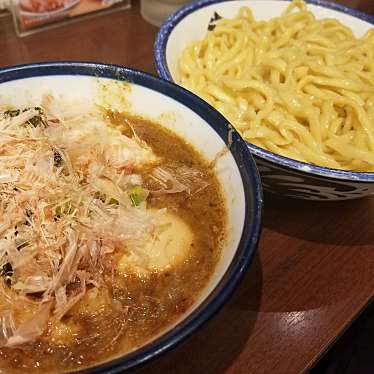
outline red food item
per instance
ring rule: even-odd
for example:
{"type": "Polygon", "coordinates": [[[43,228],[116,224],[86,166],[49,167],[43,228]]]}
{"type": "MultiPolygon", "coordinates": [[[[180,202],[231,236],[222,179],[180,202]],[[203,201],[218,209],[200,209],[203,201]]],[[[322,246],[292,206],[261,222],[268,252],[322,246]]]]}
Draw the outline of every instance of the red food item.
{"type": "Polygon", "coordinates": [[[21,0],[20,3],[21,9],[30,12],[37,13],[48,12],[56,10],[63,8],[66,2],[66,0],[21,0]]]}

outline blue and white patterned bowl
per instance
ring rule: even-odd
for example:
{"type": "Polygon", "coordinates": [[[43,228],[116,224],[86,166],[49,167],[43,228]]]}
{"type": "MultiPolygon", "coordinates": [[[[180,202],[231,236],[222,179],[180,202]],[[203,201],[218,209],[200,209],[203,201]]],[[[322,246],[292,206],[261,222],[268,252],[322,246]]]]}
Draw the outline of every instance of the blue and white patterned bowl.
{"type": "Polygon", "coordinates": [[[168,351],[191,334],[217,312],[233,292],[252,260],[260,236],[262,216],[262,192],[260,178],[254,161],[245,143],[224,117],[198,97],[178,86],[145,73],[117,66],[92,63],[74,62],[56,62],[19,66],[0,69],[0,104],[21,107],[38,105],[45,94],[72,100],[84,99],[100,103],[101,94],[108,93],[111,107],[120,111],[124,102],[126,110],[155,121],[179,135],[192,145],[208,160],[213,160],[228,142],[232,134],[232,144],[229,151],[217,160],[216,166],[217,176],[226,199],[227,213],[227,239],[214,272],[206,287],[202,290],[195,303],[176,323],[168,327],[157,337],[144,346],[131,353],[89,370],[88,373],[121,373],[168,351]],[[122,89],[121,81],[128,82],[127,89],[122,89]],[[104,83],[105,91],[99,89],[104,83]],[[118,102],[114,99],[119,97],[118,102]]]}
{"type": "MultiPolygon", "coordinates": [[[[284,196],[310,200],[320,200],[324,201],[354,199],[374,194],[374,173],[352,172],[321,167],[297,161],[278,155],[247,142],[249,148],[254,156],[261,174],[263,185],[265,190],[284,196]]],[[[266,20],[279,15],[288,5],[290,1],[276,0],[235,0],[231,1],[213,0],[201,0],[192,3],[182,8],[168,18],[161,28],[156,39],[154,50],[155,64],[159,74],[163,79],[178,82],[178,76],[177,63],[182,51],[190,41],[200,39],[205,36],[210,19],[215,12],[225,17],[232,17],[236,15],[239,8],[245,5],[252,8],[255,18],[266,20]]],[[[352,29],[356,36],[361,36],[374,25],[374,17],[350,8],[324,0],[308,0],[308,8],[319,18],[336,18],[352,29]]]]}

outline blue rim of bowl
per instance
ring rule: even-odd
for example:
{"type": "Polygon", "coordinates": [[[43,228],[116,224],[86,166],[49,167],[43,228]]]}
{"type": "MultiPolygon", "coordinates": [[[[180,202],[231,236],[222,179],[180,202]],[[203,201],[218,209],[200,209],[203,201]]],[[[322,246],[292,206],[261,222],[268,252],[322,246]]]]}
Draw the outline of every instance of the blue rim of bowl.
{"type": "Polygon", "coordinates": [[[245,199],[245,220],[241,237],[236,253],[224,275],[212,292],[190,315],[171,330],[134,352],[100,365],[80,371],[80,373],[100,374],[105,373],[119,373],[146,364],[151,360],[167,352],[186,339],[203,324],[216,314],[232,294],[245,273],[252,259],[257,247],[261,231],[263,198],[260,177],[255,163],[245,143],[225,118],[209,105],[195,95],[179,86],[143,72],[113,65],[85,62],[51,62],[9,67],[0,69],[0,84],[10,81],[41,76],[70,75],[89,76],[127,81],[151,89],[171,98],[194,111],[198,115],[205,120],[227,145],[230,131],[232,135],[232,143],[230,151],[238,167],[243,183],[245,199]]]}
{"type": "MultiPolygon", "coordinates": [[[[358,182],[374,182],[374,172],[357,172],[323,167],[285,157],[272,152],[248,142],[246,142],[249,149],[255,156],[280,166],[287,167],[303,174],[314,175],[320,177],[326,177],[334,179],[358,182]]],[[[154,45],[154,60],[158,74],[162,78],[169,81],[174,82],[168,67],[166,59],[166,49],[169,37],[174,28],[188,15],[200,9],[211,5],[235,0],[199,0],[183,7],[168,17],[161,27],[157,35],[154,45]]],[[[352,16],[374,25],[374,16],[373,16],[352,8],[325,0],[306,0],[307,3],[338,11],[352,16]]],[[[290,1],[288,0],[277,0],[280,1],[290,1]]]]}

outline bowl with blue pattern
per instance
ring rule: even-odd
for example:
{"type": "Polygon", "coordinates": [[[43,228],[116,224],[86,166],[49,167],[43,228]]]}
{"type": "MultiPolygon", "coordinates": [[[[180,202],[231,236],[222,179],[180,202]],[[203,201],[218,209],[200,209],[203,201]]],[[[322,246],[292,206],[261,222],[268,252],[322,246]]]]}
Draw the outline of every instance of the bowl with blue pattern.
{"type": "MultiPolygon", "coordinates": [[[[269,192],[286,197],[310,200],[330,201],[354,199],[374,194],[374,173],[333,169],[299,161],[282,156],[247,142],[248,147],[254,157],[260,172],[264,189],[269,192]]],[[[164,79],[179,83],[178,61],[183,51],[190,42],[203,39],[215,13],[228,18],[233,18],[242,6],[248,6],[252,9],[256,19],[266,20],[280,15],[291,2],[282,0],[233,0],[229,1],[215,0],[200,0],[187,5],[170,16],[162,26],[157,36],[154,47],[154,54],[155,64],[159,75],[164,79]]],[[[324,18],[334,18],[351,28],[356,36],[360,36],[374,26],[374,16],[359,11],[351,8],[324,0],[310,0],[306,3],[317,19],[324,18]]]]}
{"type": "Polygon", "coordinates": [[[33,64],[0,68],[0,108],[34,107],[40,103],[46,95],[78,102],[104,103],[114,110],[122,110],[124,103],[129,111],[139,116],[160,122],[163,128],[181,137],[198,151],[207,160],[214,160],[214,168],[226,202],[227,220],[227,234],[219,259],[210,279],[197,297],[196,302],[158,334],[127,354],[113,357],[109,355],[108,360],[104,362],[97,362],[95,367],[82,371],[86,373],[121,373],[129,371],[169,351],[192,334],[218,311],[230,297],[244,275],[254,256],[260,236],[262,223],[262,191],[260,179],[256,165],[245,143],[223,116],[195,95],[174,84],[142,72],[119,66],[84,62],[47,62],[33,64]],[[230,140],[230,149],[226,146],[230,140]]]}

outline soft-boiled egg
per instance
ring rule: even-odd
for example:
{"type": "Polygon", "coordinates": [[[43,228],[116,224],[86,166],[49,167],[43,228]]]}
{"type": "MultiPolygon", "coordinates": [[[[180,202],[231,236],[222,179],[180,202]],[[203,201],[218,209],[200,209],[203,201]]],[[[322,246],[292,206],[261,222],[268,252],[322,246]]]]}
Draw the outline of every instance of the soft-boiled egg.
{"type": "Polygon", "coordinates": [[[188,256],[193,240],[193,234],[187,223],[176,214],[167,213],[160,218],[159,226],[155,233],[141,250],[130,251],[121,257],[118,268],[120,273],[125,274],[135,271],[138,275],[145,275],[149,272],[154,271],[165,271],[185,261],[188,256]]]}

